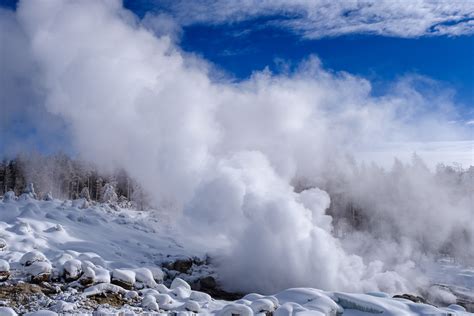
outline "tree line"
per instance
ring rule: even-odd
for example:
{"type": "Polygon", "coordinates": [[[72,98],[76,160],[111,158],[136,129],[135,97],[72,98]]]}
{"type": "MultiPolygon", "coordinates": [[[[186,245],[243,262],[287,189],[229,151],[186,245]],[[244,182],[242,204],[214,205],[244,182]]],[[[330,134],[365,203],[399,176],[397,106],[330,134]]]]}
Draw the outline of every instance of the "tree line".
{"type": "Polygon", "coordinates": [[[99,170],[94,164],[59,153],[52,155],[45,155],[37,153],[29,153],[27,154],[20,154],[11,159],[4,159],[0,161],[0,196],[11,190],[17,195],[22,194],[29,183],[33,183],[38,199],[48,194],[59,199],[76,199],[80,197],[87,197],[90,201],[105,202],[124,202],[129,201],[142,210],[147,203],[146,195],[138,183],[133,179],[122,169],[117,169],[107,172],[99,170]]]}

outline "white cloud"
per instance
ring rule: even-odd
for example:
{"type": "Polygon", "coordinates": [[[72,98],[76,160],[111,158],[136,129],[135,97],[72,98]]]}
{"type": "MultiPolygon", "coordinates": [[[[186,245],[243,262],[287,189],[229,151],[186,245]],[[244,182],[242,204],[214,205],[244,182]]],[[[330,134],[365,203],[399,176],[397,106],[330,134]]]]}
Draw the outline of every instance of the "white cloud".
{"type": "Polygon", "coordinates": [[[266,0],[262,1],[258,0],[233,1],[229,0],[198,0],[196,1],[171,1],[169,9],[185,25],[200,23],[223,24],[247,20],[262,17],[274,17],[270,24],[290,29],[308,38],[318,38],[344,35],[349,34],[373,34],[407,38],[425,36],[452,35],[469,35],[474,33],[474,2],[465,0],[347,0],[343,1],[321,0],[266,0]]]}
{"type": "MultiPolygon", "coordinates": [[[[327,71],[316,57],[309,58],[292,73],[275,75],[267,71],[255,72],[251,78],[237,83],[214,79],[206,62],[182,53],[169,36],[160,36],[141,25],[116,1],[85,0],[81,1],[50,0],[42,2],[21,1],[16,16],[20,28],[25,31],[29,60],[38,71],[24,70],[23,76],[30,74],[36,86],[23,89],[39,91],[41,96],[33,104],[64,119],[70,128],[73,143],[82,156],[102,166],[123,167],[152,194],[155,203],[168,209],[186,229],[182,232],[214,252],[222,278],[227,285],[245,289],[272,291],[283,287],[307,285],[332,289],[404,291],[410,284],[404,280],[411,277],[404,267],[420,249],[419,239],[432,241],[435,249],[457,224],[469,231],[465,204],[453,205],[448,191],[429,186],[428,178],[423,178],[421,192],[409,186],[401,191],[414,196],[410,199],[393,198],[391,186],[382,194],[373,194],[372,185],[363,193],[367,201],[380,203],[389,222],[380,222],[397,228],[392,237],[388,228],[383,238],[392,238],[396,248],[379,244],[379,235],[345,241],[333,235],[331,217],[324,212],[330,200],[326,193],[317,189],[296,193],[291,181],[300,177],[316,179],[351,171],[345,155],[390,141],[427,139],[438,140],[465,136],[463,127],[451,124],[454,105],[451,93],[420,77],[403,78],[385,95],[374,97],[368,80],[347,73],[327,71]],[[369,246],[383,249],[367,261],[352,251],[369,246]],[[403,247],[403,256],[392,265],[385,266],[376,260],[400,256],[403,247]],[[417,90],[421,79],[432,93],[417,90]],[[403,244],[398,245],[398,236],[407,236],[403,244]],[[413,209],[421,200],[426,207],[413,209]],[[404,214],[397,218],[399,204],[404,214]],[[435,228],[439,239],[430,236],[435,228]],[[428,224],[423,218],[430,214],[428,224]],[[387,272],[392,268],[400,273],[387,272]]],[[[6,68],[3,74],[8,79],[19,70],[6,68]]],[[[349,177],[358,186],[359,178],[349,177]]],[[[154,20],[154,25],[168,22],[154,20]]]]}

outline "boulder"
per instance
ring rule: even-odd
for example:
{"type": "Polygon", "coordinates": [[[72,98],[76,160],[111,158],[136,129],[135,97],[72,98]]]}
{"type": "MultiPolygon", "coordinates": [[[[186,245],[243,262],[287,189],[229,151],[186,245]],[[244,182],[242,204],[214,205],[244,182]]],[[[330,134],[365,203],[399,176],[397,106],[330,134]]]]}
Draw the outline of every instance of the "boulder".
{"type": "Polygon", "coordinates": [[[30,281],[33,283],[39,284],[43,282],[47,282],[50,280],[52,269],[52,267],[50,263],[46,261],[36,261],[29,265],[24,268],[25,273],[30,277],[30,281]]]}
{"type": "Polygon", "coordinates": [[[10,266],[8,262],[4,260],[0,259],[0,282],[6,281],[10,276],[10,266]]]}
{"type": "Polygon", "coordinates": [[[394,295],[393,298],[400,298],[409,300],[416,303],[421,303],[425,304],[427,303],[425,299],[423,297],[410,294],[404,294],[400,295],[394,295]]]}
{"type": "Polygon", "coordinates": [[[35,262],[46,262],[48,261],[44,254],[38,251],[33,251],[26,253],[22,256],[20,260],[20,264],[25,267],[32,265],[35,262]]]}
{"type": "Polygon", "coordinates": [[[0,251],[5,251],[7,248],[7,243],[4,239],[0,238],[0,251]]]}
{"type": "Polygon", "coordinates": [[[125,269],[114,269],[112,272],[111,283],[122,287],[126,289],[131,290],[136,280],[136,274],[134,271],[125,269]]]}
{"type": "Polygon", "coordinates": [[[180,278],[175,278],[171,284],[170,289],[174,290],[175,289],[179,287],[182,287],[190,291],[191,289],[190,285],[187,282],[180,278]]]}
{"type": "Polygon", "coordinates": [[[208,276],[204,277],[199,280],[200,288],[203,289],[212,289],[216,288],[217,284],[216,280],[211,276],[208,276]]]}
{"type": "Polygon", "coordinates": [[[66,261],[63,265],[63,276],[67,283],[73,281],[78,280],[82,273],[82,269],[81,265],[82,265],[81,261],[80,261],[76,259],[66,261]]]}

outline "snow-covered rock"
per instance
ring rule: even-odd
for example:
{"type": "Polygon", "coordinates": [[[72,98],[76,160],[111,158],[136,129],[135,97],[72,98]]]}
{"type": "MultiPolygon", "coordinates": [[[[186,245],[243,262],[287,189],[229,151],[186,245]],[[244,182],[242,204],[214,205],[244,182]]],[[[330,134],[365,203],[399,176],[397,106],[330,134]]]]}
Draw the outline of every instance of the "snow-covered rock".
{"type": "Polygon", "coordinates": [[[146,295],[142,301],[142,307],[146,310],[155,311],[159,311],[159,304],[157,303],[156,298],[152,295],[146,295]]]}
{"type": "Polygon", "coordinates": [[[271,300],[267,298],[261,298],[251,302],[250,307],[253,311],[255,313],[259,313],[264,312],[273,313],[276,309],[278,306],[271,300]]]}
{"type": "Polygon", "coordinates": [[[0,282],[6,281],[9,278],[10,274],[10,266],[8,262],[6,260],[0,259],[0,282]]]}
{"type": "Polygon", "coordinates": [[[114,269],[112,272],[112,283],[113,283],[127,289],[132,289],[133,285],[135,284],[136,278],[136,274],[133,270],[123,269],[114,269]]]}
{"type": "Polygon", "coordinates": [[[35,250],[24,254],[21,258],[20,260],[20,264],[23,266],[29,266],[35,262],[46,262],[48,261],[45,255],[42,253],[38,251],[35,250]]]}
{"type": "Polygon", "coordinates": [[[116,293],[124,295],[128,292],[126,290],[119,286],[113,284],[107,283],[102,283],[90,287],[85,290],[84,291],[84,295],[87,297],[96,295],[101,294],[112,293],[116,293]]]}
{"type": "Polygon", "coordinates": [[[87,260],[83,260],[81,266],[83,272],[81,276],[78,281],[81,285],[85,286],[89,286],[93,284],[104,283],[110,283],[111,281],[110,271],[106,269],[99,266],[97,266],[93,263],[87,260]]]}
{"type": "Polygon", "coordinates": [[[190,294],[190,295],[189,299],[192,300],[199,302],[210,302],[212,299],[210,295],[206,293],[197,291],[192,291],[190,294]]]}
{"type": "Polygon", "coordinates": [[[322,316],[328,316],[318,311],[309,311],[305,308],[300,305],[300,304],[292,302],[286,302],[277,309],[273,314],[275,316],[284,316],[301,315],[322,316]]]}
{"type": "Polygon", "coordinates": [[[89,266],[85,266],[83,273],[79,279],[79,283],[83,286],[89,286],[99,282],[97,282],[96,274],[93,268],[89,266]]]}
{"type": "Polygon", "coordinates": [[[4,251],[7,250],[7,243],[4,239],[0,238],[0,251],[4,251]]]}
{"type": "Polygon", "coordinates": [[[177,298],[177,299],[182,300],[189,298],[191,293],[191,290],[182,286],[179,286],[177,287],[170,292],[177,298]]]}
{"type": "Polygon", "coordinates": [[[134,269],[136,282],[140,283],[147,287],[155,287],[157,284],[150,269],[144,268],[137,268],[139,269],[134,269]]]}
{"type": "Polygon", "coordinates": [[[199,313],[201,309],[200,305],[195,301],[188,301],[184,304],[184,308],[189,311],[196,313],[199,313]]]}
{"type": "Polygon", "coordinates": [[[164,279],[164,275],[165,275],[162,269],[158,267],[152,267],[148,268],[151,272],[153,276],[153,279],[158,283],[162,283],[164,279]]]}
{"type": "Polygon", "coordinates": [[[156,290],[161,293],[166,294],[170,293],[171,291],[171,290],[167,288],[164,284],[157,284],[155,287],[156,290]]]}
{"type": "Polygon", "coordinates": [[[134,291],[128,291],[125,296],[125,299],[130,300],[135,300],[139,298],[139,296],[138,292],[134,291]]]}
{"type": "Polygon", "coordinates": [[[251,308],[245,305],[232,303],[223,307],[217,314],[219,316],[232,316],[236,315],[245,316],[250,316],[254,315],[254,314],[251,308]]]}
{"type": "Polygon", "coordinates": [[[157,294],[159,295],[155,295],[155,297],[160,306],[165,306],[173,304],[174,302],[173,298],[170,295],[166,294],[157,294]]]}
{"type": "Polygon", "coordinates": [[[182,287],[186,289],[191,290],[191,287],[187,282],[180,278],[175,278],[172,282],[169,288],[173,290],[179,287],[182,287]]]}
{"type": "Polygon", "coordinates": [[[63,265],[63,273],[65,280],[69,282],[72,281],[76,280],[81,276],[82,272],[82,262],[76,259],[66,261],[63,265]]]}
{"type": "Polygon", "coordinates": [[[52,270],[52,266],[50,262],[46,261],[36,261],[31,264],[27,266],[24,267],[24,271],[27,276],[29,276],[31,281],[35,283],[40,283],[49,280],[51,276],[52,270]]]}

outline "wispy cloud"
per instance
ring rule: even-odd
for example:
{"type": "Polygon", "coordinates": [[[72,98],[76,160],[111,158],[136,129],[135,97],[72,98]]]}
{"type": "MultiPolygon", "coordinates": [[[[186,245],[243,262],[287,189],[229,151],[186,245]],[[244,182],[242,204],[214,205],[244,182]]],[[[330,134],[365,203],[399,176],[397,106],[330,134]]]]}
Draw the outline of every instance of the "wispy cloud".
{"type": "Polygon", "coordinates": [[[226,0],[208,0],[186,1],[179,0],[170,2],[168,8],[184,26],[198,23],[221,24],[233,23],[263,17],[271,17],[270,24],[286,28],[298,33],[307,38],[317,38],[339,36],[349,34],[373,34],[406,38],[447,35],[451,36],[468,35],[474,33],[474,1],[424,0],[349,0],[343,1],[321,0],[296,0],[292,1],[282,0],[265,1],[257,0],[234,1],[226,0]]]}

